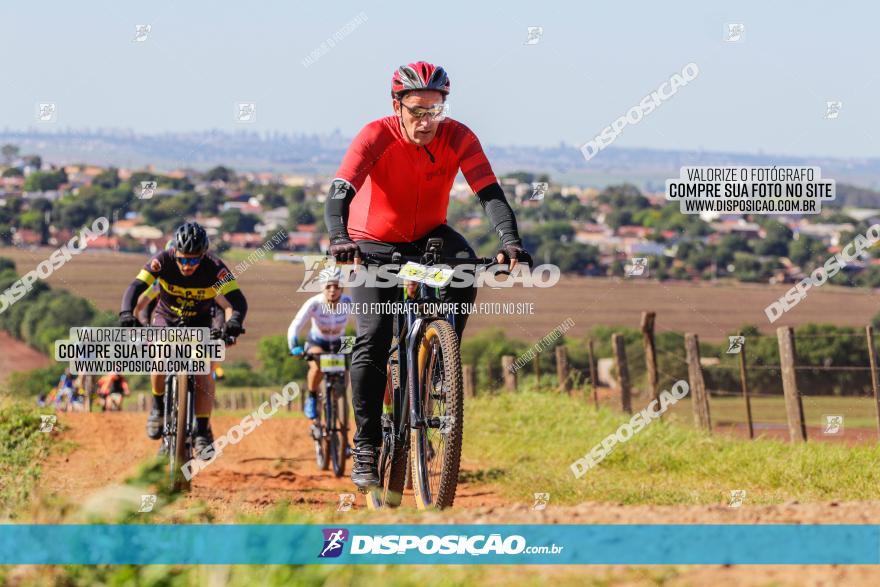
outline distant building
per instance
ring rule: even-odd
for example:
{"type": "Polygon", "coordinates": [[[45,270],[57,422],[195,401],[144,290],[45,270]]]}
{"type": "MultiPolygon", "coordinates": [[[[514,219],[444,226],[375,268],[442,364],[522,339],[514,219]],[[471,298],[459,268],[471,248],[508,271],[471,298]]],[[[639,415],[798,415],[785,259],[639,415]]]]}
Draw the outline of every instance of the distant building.
{"type": "Polygon", "coordinates": [[[42,242],[42,236],[39,232],[29,229],[21,228],[16,230],[12,234],[12,243],[16,246],[39,246],[42,242]]]}
{"type": "Polygon", "coordinates": [[[288,233],[288,249],[295,251],[299,251],[314,250],[316,243],[316,235],[314,232],[294,231],[288,233]]]}
{"type": "Polygon", "coordinates": [[[761,228],[758,224],[745,221],[741,218],[727,218],[710,224],[710,228],[715,232],[722,235],[729,234],[735,234],[747,239],[763,237],[761,228]]]}
{"type": "Polygon", "coordinates": [[[246,248],[259,248],[263,243],[263,237],[258,234],[252,233],[228,233],[223,235],[222,240],[232,246],[246,248]]]}
{"type": "Polygon", "coordinates": [[[795,238],[798,238],[800,234],[819,239],[824,243],[836,246],[840,243],[840,237],[845,232],[851,232],[855,230],[855,226],[849,223],[835,224],[812,224],[807,221],[803,221],[793,229],[795,233],[795,238]]]}

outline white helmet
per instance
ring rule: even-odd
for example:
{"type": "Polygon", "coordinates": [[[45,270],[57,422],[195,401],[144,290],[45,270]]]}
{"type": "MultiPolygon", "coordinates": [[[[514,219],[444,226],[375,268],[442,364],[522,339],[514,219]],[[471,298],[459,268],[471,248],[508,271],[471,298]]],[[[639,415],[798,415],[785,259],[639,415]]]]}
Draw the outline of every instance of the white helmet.
{"type": "Polygon", "coordinates": [[[328,267],[320,271],[318,281],[323,284],[335,282],[338,284],[341,280],[342,276],[342,273],[339,267],[334,266],[332,267],[328,267]]]}

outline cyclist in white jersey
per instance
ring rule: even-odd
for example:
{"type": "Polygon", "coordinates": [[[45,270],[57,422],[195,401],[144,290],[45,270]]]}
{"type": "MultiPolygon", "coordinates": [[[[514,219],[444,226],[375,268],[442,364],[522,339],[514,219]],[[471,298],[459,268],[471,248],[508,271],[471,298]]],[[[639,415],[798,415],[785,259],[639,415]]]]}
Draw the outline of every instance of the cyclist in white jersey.
{"type": "MultiPolygon", "coordinates": [[[[345,332],[352,300],[343,290],[339,283],[341,278],[341,271],[336,268],[321,271],[320,279],[324,286],[324,291],[308,299],[304,305],[300,308],[288,329],[288,345],[292,355],[299,356],[307,352],[330,352],[331,344],[338,342],[345,332]],[[309,318],[311,324],[304,346],[300,342],[300,333],[309,318]]],[[[307,379],[308,395],[304,407],[304,414],[309,418],[313,419],[317,417],[316,404],[317,393],[323,377],[317,362],[310,362],[307,379]]]]}

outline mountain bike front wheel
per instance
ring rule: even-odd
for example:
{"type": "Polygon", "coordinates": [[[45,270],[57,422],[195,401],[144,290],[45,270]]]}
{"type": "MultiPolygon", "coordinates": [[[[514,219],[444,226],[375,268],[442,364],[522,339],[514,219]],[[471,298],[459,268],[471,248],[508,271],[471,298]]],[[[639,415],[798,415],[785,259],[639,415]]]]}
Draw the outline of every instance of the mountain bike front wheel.
{"type": "Polygon", "coordinates": [[[332,421],[328,421],[327,431],[328,435],[328,450],[331,460],[333,472],[336,477],[342,477],[345,472],[345,464],[347,443],[348,409],[344,378],[340,378],[333,383],[330,390],[332,397],[332,421]]]}
{"type": "Polygon", "coordinates": [[[411,478],[416,503],[419,509],[435,508],[440,509],[453,506],[458,479],[463,433],[463,385],[459,341],[451,324],[442,318],[431,322],[426,328],[418,350],[418,394],[421,405],[419,419],[424,424],[411,430],[410,454],[412,463],[411,478]]]}
{"type": "Polygon", "coordinates": [[[192,450],[188,437],[187,422],[189,392],[189,381],[186,375],[180,375],[168,375],[171,381],[165,394],[171,394],[166,405],[166,410],[170,408],[169,416],[171,432],[168,439],[170,445],[168,453],[170,462],[169,466],[170,478],[173,491],[189,491],[190,483],[183,474],[182,466],[191,460],[192,450]]]}
{"type": "Polygon", "coordinates": [[[327,405],[327,397],[331,390],[325,388],[325,390],[318,393],[316,409],[316,413],[317,417],[313,423],[311,429],[315,441],[316,461],[317,465],[320,470],[328,470],[330,465],[329,443],[326,429],[328,425],[330,415],[327,411],[332,410],[332,405],[327,405]]]}

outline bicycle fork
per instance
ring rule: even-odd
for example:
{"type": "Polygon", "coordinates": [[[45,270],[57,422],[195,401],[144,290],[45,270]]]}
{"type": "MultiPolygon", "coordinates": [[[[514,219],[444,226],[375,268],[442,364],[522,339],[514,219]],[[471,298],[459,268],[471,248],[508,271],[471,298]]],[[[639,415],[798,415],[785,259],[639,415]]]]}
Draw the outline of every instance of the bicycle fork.
{"type": "Polygon", "coordinates": [[[419,386],[418,359],[419,349],[416,344],[421,337],[424,324],[424,319],[418,318],[414,320],[407,339],[407,346],[406,350],[407,358],[407,394],[409,398],[409,419],[411,428],[422,428],[426,425],[422,415],[422,399],[418,393],[419,386]]]}

